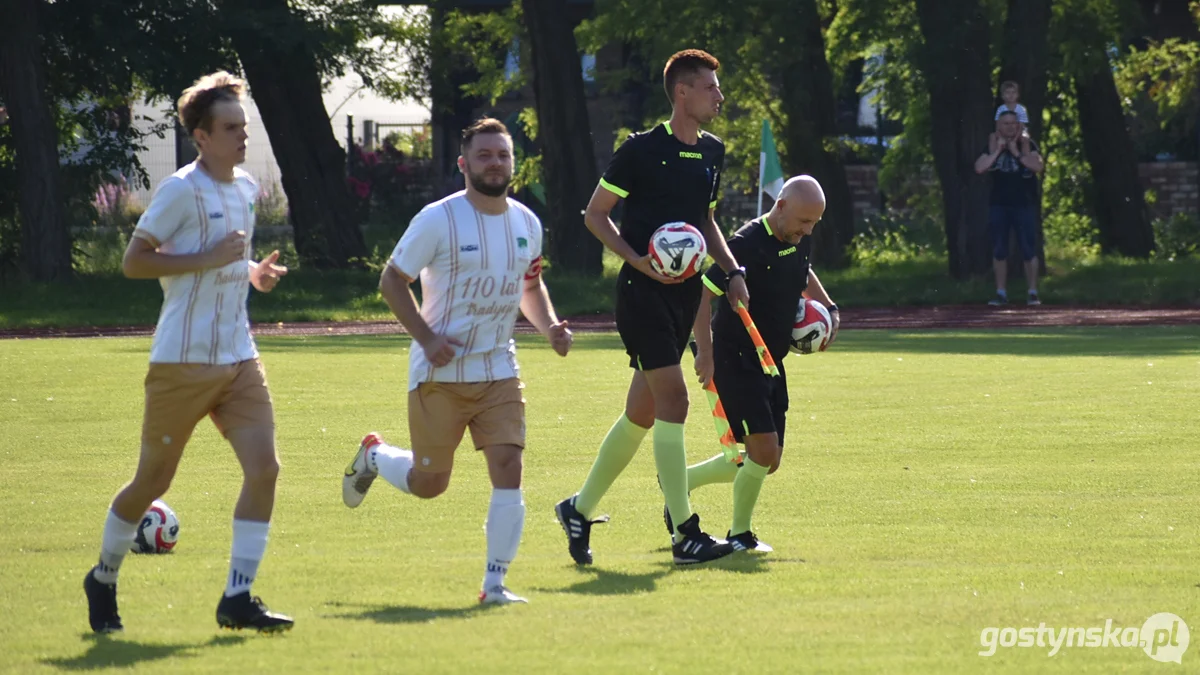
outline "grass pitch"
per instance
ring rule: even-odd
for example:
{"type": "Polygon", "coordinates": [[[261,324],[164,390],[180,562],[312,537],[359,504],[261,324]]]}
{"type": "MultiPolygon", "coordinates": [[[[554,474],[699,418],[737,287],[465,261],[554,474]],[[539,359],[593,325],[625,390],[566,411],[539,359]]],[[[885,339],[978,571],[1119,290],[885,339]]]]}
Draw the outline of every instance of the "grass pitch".
{"type": "MultiPolygon", "coordinates": [[[[0,566],[5,610],[0,618],[0,671],[22,672],[130,669],[149,672],[811,672],[1091,672],[1171,670],[1136,648],[1001,648],[991,657],[979,656],[983,628],[1140,626],[1155,612],[1172,612],[1200,631],[1200,478],[1196,470],[1200,329],[1194,327],[993,332],[846,332],[833,352],[787,359],[792,400],[783,466],[764,486],[753,527],[776,551],[763,557],[743,554],[697,569],[672,568],[649,440],[600,506],[614,521],[593,530],[594,568],[574,567],[551,507],[580,486],[602,436],[620,411],[630,373],[615,335],[580,335],[570,357],[560,360],[536,337],[518,341],[529,411],[524,483],[529,520],[508,583],[532,604],[486,610],[474,604],[484,565],[483,523],[490,489],[483,460],[463,445],[449,493],[434,501],[420,502],[379,481],[357,511],[340,503],[340,474],[364,432],[377,430],[395,444],[407,444],[405,409],[407,339],[393,336],[261,339],[260,346],[274,395],[283,468],[271,541],[254,590],[272,607],[296,617],[295,630],[279,637],[220,633],[213,614],[225,581],[232,507],[240,486],[236,459],[207,421],[194,436],[167,500],[182,520],[180,544],[172,555],[127,557],[118,596],[127,631],[111,639],[90,636],[80,580],[95,559],[107,503],[135,467],[148,339],[0,341],[0,443],[4,472],[0,566]]],[[[695,383],[687,432],[690,462],[706,459],[718,449],[704,399],[695,383]]],[[[730,523],[731,486],[715,485],[692,494],[706,530],[723,534],[730,523]]],[[[1182,656],[1185,671],[1200,661],[1198,643],[1182,656]]]]}

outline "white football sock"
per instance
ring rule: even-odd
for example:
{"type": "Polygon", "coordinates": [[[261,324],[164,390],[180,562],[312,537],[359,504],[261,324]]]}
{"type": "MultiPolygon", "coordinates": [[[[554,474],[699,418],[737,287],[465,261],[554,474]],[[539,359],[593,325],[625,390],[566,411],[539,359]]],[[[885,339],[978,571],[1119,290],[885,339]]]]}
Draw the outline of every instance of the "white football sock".
{"type": "Polygon", "coordinates": [[[94,574],[97,580],[106,584],[113,584],[117,582],[119,570],[125,556],[130,552],[140,521],[131,523],[120,518],[110,509],[107,514],[103,532],[101,549],[99,561],[94,570],[94,574]]]}
{"type": "Polygon", "coordinates": [[[269,522],[234,519],[229,577],[224,595],[228,597],[249,591],[255,578],[259,565],[265,554],[270,526],[269,522]]]}
{"type": "Polygon", "coordinates": [[[408,475],[413,466],[413,455],[412,451],[394,447],[381,442],[373,450],[375,455],[374,459],[379,475],[404,493],[411,494],[408,481],[408,475]]]}
{"type": "Polygon", "coordinates": [[[522,490],[518,489],[494,489],[489,509],[486,527],[487,551],[487,564],[483,585],[484,591],[503,584],[508,568],[516,556],[523,530],[526,508],[523,502],[522,490]]]}

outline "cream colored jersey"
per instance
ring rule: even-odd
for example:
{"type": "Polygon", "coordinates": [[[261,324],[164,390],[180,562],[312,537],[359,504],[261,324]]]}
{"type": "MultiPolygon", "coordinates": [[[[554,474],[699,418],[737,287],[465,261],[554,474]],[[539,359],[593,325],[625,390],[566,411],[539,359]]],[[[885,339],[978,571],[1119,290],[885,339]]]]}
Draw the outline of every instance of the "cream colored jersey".
{"type": "Polygon", "coordinates": [[[160,278],[164,299],[152,344],[150,362],[155,363],[189,363],[225,365],[256,358],[258,354],[250,329],[246,308],[249,285],[249,255],[255,220],[254,207],[258,186],[247,172],[235,168],[233,183],[214,180],[195,162],[161,181],[133,234],[159,247],[162,253],[174,255],[195,254],[212,248],[231,231],[245,231],[247,247],[246,259],[224,266],[181,275],[160,278]]]}
{"type": "Polygon", "coordinates": [[[459,339],[464,345],[456,348],[456,356],[447,366],[435,367],[430,363],[420,345],[414,342],[410,350],[409,391],[423,382],[488,382],[519,376],[512,331],[518,314],[525,278],[536,278],[541,272],[542,224],[529,208],[511,198],[503,215],[482,214],[467,199],[465,190],[426,206],[412,221],[396,246],[389,263],[407,278],[421,280],[422,296],[421,315],[435,333],[459,339]]]}

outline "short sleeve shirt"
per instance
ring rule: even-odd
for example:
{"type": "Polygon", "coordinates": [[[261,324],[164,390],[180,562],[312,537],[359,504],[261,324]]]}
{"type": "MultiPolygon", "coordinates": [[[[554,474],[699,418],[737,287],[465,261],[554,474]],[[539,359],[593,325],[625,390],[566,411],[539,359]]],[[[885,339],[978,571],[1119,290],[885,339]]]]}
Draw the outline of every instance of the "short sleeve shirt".
{"type": "Polygon", "coordinates": [[[216,181],[194,162],[161,181],[132,235],[152,243],[162,253],[173,255],[195,254],[211,249],[229,233],[241,230],[246,234],[246,252],[243,259],[222,267],[160,278],[164,298],[151,349],[151,362],[226,365],[258,357],[258,353],[250,329],[246,306],[249,289],[249,260],[255,221],[254,207],[258,186],[246,171],[235,169],[233,182],[216,181]]]}
{"type": "Polygon", "coordinates": [[[415,216],[393,251],[389,264],[408,279],[421,279],[421,315],[435,333],[455,338],[463,343],[450,363],[436,368],[415,342],[410,349],[409,390],[414,389],[422,382],[485,382],[517,377],[519,372],[512,332],[517,317],[525,279],[537,278],[541,270],[543,231],[539,218],[526,206],[510,198],[507,210],[501,215],[483,214],[470,203],[464,190],[427,206],[415,216]]]}
{"type": "MultiPolygon", "coordinates": [[[[772,233],[765,216],[751,221],[738,230],[728,241],[729,248],[738,261],[746,270],[745,280],[750,298],[750,313],[772,357],[780,364],[788,352],[791,335],[802,294],[808,283],[812,237],[805,236],[795,245],[781,240],[772,233]]],[[[752,341],[740,318],[729,304],[723,301],[719,305],[712,324],[715,348],[736,347],[739,352],[755,354],[752,341]]],[[[719,267],[713,264],[704,275],[704,284],[718,296],[724,296],[728,278],[719,267]]]]}
{"type": "Polygon", "coordinates": [[[614,154],[600,182],[601,186],[624,199],[620,231],[622,237],[638,255],[646,255],[652,233],[665,223],[684,222],[699,227],[708,220],[709,211],[716,206],[720,189],[720,176],[724,166],[725,148],[723,140],[702,130],[696,145],[685,144],[673,135],[668,122],[647,131],[630,135],[614,154]]]}

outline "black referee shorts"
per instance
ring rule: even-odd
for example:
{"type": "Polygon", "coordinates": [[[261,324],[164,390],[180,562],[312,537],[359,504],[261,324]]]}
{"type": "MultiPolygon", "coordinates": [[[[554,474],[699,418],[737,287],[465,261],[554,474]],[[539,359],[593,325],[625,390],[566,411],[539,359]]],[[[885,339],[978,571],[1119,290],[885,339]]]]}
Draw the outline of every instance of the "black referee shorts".
{"type": "Polygon", "coordinates": [[[616,318],[617,328],[630,359],[630,367],[646,371],[680,364],[691,335],[701,296],[701,284],[698,276],[676,285],[665,285],[647,278],[643,281],[635,281],[628,275],[642,275],[636,270],[623,268],[619,276],[616,304],[616,318]]]}
{"type": "Polygon", "coordinates": [[[714,348],[714,382],[734,436],[738,443],[744,443],[745,435],[776,432],[781,449],[784,442],[786,415],[789,402],[785,374],[775,377],[764,374],[758,361],[756,353],[714,348]]]}

